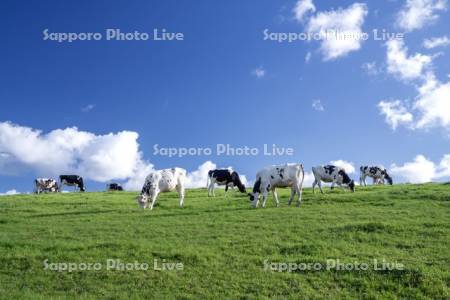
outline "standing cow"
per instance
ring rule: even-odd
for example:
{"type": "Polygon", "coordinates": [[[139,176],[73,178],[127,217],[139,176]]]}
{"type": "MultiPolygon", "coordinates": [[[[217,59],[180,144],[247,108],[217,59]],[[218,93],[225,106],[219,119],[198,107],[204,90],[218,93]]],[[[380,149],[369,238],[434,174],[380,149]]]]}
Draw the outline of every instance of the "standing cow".
{"type": "Polygon", "coordinates": [[[297,192],[298,198],[297,206],[300,206],[302,197],[302,193],[304,177],[304,170],[302,164],[286,164],[282,165],[271,166],[261,170],[256,175],[256,181],[253,188],[253,192],[250,196],[250,200],[254,208],[257,208],[259,203],[259,194],[262,194],[262,207],[265,207],[268,192],[271,191],[277,207],[279,206],[278,196],[276,192],[277,187],[291,187],[291,195],[288,203],[290,206],[297,192]]]}
{"type": "Polygon", "coordinates": [[[180,201],[179,202],[180,207],[183,207],[185,190],[186,170],[179,168],[173,168],[169,169],[166,169],[154,171],[149,174],[146,178],[141,193],[137,198],[138,203],[142,209],[149,208],[152,210],[157,198],[158,194],[162,192],[170,192],[176,190],[178,193],[180,201]]]}
{"type": "Polygon", "coordinates": [[[225,185],[225,197],[230,186],[234,193],[234,189],[235,185],[241,193],[246,193],[245,185],[244,187],[237,172],[226,169],[216,169],[214,170],[210,170],[208,173],[207,185],[208,191],[208,196],[215,196],[214,190],[215,184],[220,186],[225,185]]]}
{"type": "Polygon", "coordinates": [[[70,186],[74,186],[74,187],[79,189],[80,192],[85,192],[85,188],[83,179],[81,176],[75,175],[60,175],[60,191],[62,191],[64,185],[70,186]]]}
{"type": "Polygon", "coordinates": [[[58,184],[56,180],[52,179],[44,178],[36,178],[35,181],[35,188],[34,192],[37,194],[49,192],[58,192],[59,190],[58,184]]]}
{"type": "Polygon", "coordinates": [[[366,180],[365,182],[366,177],[371,177],[373,180],[373,184],[380,184],[378,183],[384,184],[386,179],[389,184],[392,185],[393,183],[392,177],[388,174],[386,169],[378,166],[361,166],[360,169],[360,185],[362,185],[366,186],[366,180]]]}
{"type": "Polygon", "coordinates": [[[321,182],[332,182],[331,189],[333,189],[336,183],[338,185],[342,188],[342,185],[346,185],[353,193],[355,190],[355,184],[353,180],[349,177],[343,168],[331,165],[327,165],[325,166],[317,166],[312,168],[313,176],[314,174],[315,179],[312,186],[313,188],[313,193],[315,193],[315,186],[318,185],[321,192],[323,194],[322,186],[321,182]]]}

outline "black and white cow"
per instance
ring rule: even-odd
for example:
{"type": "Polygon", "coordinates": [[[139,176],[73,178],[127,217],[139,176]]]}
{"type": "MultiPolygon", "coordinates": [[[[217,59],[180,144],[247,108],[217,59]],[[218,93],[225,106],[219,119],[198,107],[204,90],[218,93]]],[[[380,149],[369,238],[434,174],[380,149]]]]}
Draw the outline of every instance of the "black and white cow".
{"type": "Polygon", "coordinates": [[[244,187],[237,172],[226,169],[216,169],[214,170],[210,170],[208,173],[207,185],[208,191],[208,196],[215,196],[214,190],[215,184],[221,186],[225,185],[225,197],[229,187],[234,191],[235,185],[241,193],[246,193],[245,185],[244,187]]]}
{"type": "Polygon", "coordinates": [[[154,171],[149,174],[146,178],[140,195],[136,199],[142,209],[149,208],[152,210],[157,198],[158,194],[162,192],[170,192],[176,190],[178,193],[180,201],[179,203],[180,207],[183,207],[185,190],[186,170],[179,168],[172,168],[170,169],[166,169],[154,171]]]}
{"type": "Polygon", "coordinates": [[[288,164],[271,166],[261,170],[256,174],[256,181],[253,188],[253,193],[249,194],[253,207],[257,209],[259,202],[259,195],[262,194],[262,207],[265,207],[267,196],[269,191],[272,191],[277,208],[279,205],[278,196],[276,192],[277,187],[291,187],[291,195],[288,203],[290,206],[297,192],[298,198],[297,206],[300,206],[302,197],[302,193],[304,177],[304,173],[303,164],[288,164]]]}
{"type": "Polygon", "coordinates": [[[392,177],[388,174],[386,169],[378,166],[361,166],[360,169],[360,185],[362,185],[366,186],[366,180],[365,182],[366,177],[371,177],[373,180],[373,184],[377,184],[379,183],[384,184],[386,179],[389,184],[392,185],[393,183],[392,177]]]}
{"type": "Polygon", "coordinates": [[[311,168],[315,179],[312,186],[313,188],[313,194],[315,191],[315,186],[318,185],[321,192],[323,194],[322,186],[321,182],[332,182],[331,189],[333,189],[335,184],[336,184],[342,188],[342,185],[346,185],[353,193],[355,190],[355,185],[354,181],[350,178],[343,168],[337,166],[329,165],[324,166],[318,166],[311,168]]]}
{"type": "Polygon", "coordinates": [[[59,190],[58,184],[56,180],[52,179],[44,178],[36,178],[35,181],[35,188],[34,192],[37,194],[39,194],[43,192],[45,193],[50,192],[58,192],[59,190]]]}
{"type": "Polygon", "coordinates": [[[116,183],[111,183],[106,185],[108,186],[106,187],[107,191],[123,191],[123,187],[120,184],[116,183]]]}
{"type": "Polygon", "coordinates": [[[82,177],[77,175],[60,175],[60,185],[59,187],[61,192],[63,189],[63,187],[64,185],[77,187],[78,188],[80,192],[84,192],[85,190],[84,182],[82,177]]]}

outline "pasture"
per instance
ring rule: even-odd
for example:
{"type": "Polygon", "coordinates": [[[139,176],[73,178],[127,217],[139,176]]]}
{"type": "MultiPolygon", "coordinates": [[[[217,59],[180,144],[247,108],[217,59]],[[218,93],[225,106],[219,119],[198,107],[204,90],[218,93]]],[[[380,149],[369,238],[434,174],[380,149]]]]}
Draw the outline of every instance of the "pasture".
{"type": "Polygon", "coordinates": [[[279,189],[280,207],[276,209],[270,195],[265,209],[252,209],[247,197],[240,195],[223,197],[223,190],[216,190],[216,198],[208,198],[206,189],[186,190],[185,208],[179,208],[176,193],[161,194],[153,211],[139,209],[134,199],[137,193],[119,192],[0,196],[0,297],[4,299],[30,299],[56,297],[79,298],[154,298],[210,299],[225,298],[287,298],[296,299],[339,298],[391,299],[395,298],[448,299],[450,275],[450,184],[425,184],[421,185],[402,185],[358,188],[356,193],[325,189],[326,195],[313,195],[311,189],[305,189],[302,207],[287,207],[289,190],[279,189]],[[355,265],[368,264],[368,270],[310,269],[278,272],[267,268],[267,263],[320,264],[324,267],[332,259],[355,265]],[[44,260],[50,263],[99,263],[103,266],[98,270],[59,271],[44,269],[44,260]],[[126,263],[145,262],[149,264],[148,270],[106,270],[107,259],[118,260],[126,263]],[[374,260],[403,264],[403,269],[374,270],[374,260]],[[183,270],[154,270],[155,258],[160,268],[163,263],[183,263],[183,270]]]}

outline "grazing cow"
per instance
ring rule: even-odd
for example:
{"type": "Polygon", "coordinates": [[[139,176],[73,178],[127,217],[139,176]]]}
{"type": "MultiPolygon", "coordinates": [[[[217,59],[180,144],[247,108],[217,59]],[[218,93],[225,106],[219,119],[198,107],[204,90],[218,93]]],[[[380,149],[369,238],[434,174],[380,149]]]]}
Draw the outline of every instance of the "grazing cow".
{"type": "Polygon", "coordinates": [[[85,190],[84,182],[82,177],[77,175],[60,175],[60,190],[62,191],[64,185],[78,187],[78,188],[80,192],[84,192],[85,190]]]}
{"type": "Polygon", "coordinates": [[[186,176],[186,170],[179,168],[172,168],[168,169],[154,171],[149,174],[146,178],[140,195],[136,198],[141,208],[148,208],[152,209],[156,201],[157,197],[160,192],[168,192],[176,190],[178,193],[180,201],[179,204],[181,208],[184,203],[185,182],[186,176]]]}
{"type": "Polygon", "coordinates": [[[392,177],[388,174],[386,169],[378,166],[361,166],[360,169],[360,185],[362,185],[366,186],[366,180],[365,182],[366,177],[370,177],[373,178],[373,184],[384,184],[386,179],[391,186],[393,183],[392,177]]]}
{"type": "Polygon", "coordinates": [[[35,188],[34,192],[37,194],[49,192],[58,192],[59,190],[59,188],[56,180],[52,179],[44,178],[36,178],[35,181],[35,188]]]}
{"type": "Polygon", "coordinates": [[[116,183],[109,183],[111,184],[107,184],[107,191],[123,191],[123,187],[120,184],[116,183]]]}
{"type": "Polygon", "coordinates": [[[262,207],[265,207],[268,192],[271,191],[277,207],[279,206],[278,196],[276,192],[276,187],[291,187],[291,195],[288,203],[290,206],[297,192],[298,198],[297,206],[300,206],[302,197],[302,193],[304,177],[304,170],[302,164],[285,164],[281,165],[271,166],[261,170],[256,175],[256,181],[253,188],[253,193],[249,194],[252,205],[254,208],[258,208],[259,198],[259,194],[262,194],[262,207]]]}
{"type": "Polygon", "coordinates": [[[215,184],[220,185],[218,186],[225,185],[225,197],[227,191],[230,186],[234,193],[234,189],[235,185],[241,193],[246,193],[245,185],[243,185],[237,172],[226,169],[216,169],[214,170],[210,170],[208,173],[207,185],[208,191],[208,196],[215,196],[214,190],[215,184]]]}
{"type": "Polygon", "coordinates": [[[323,194],[322,186],[321,182],[332,182],[331,189],[333,189],[335,184],[339,185],[342,188],[343,183],[345,185],[353,192],[355,191],[355,184],[353,180],[349,177],[343,168],[331,165],[327,165],[325,166],[317,166],[312,168],[313,176],[314,174],[315,179],[312,186],[313,188],[313,194],[315,191],[315,186],[318,185],[321,192],[323,194]]]}

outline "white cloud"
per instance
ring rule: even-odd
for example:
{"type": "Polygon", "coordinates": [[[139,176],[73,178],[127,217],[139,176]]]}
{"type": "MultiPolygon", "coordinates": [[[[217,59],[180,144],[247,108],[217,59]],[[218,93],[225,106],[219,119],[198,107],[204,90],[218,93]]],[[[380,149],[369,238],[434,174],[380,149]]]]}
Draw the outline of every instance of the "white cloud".
{"type": "Polygon", "coordinates": [[[428,49],[432,49],[437,47],[446,46],[450,44],[450,40],[447,36],[443,36],[441,37],[436,37],[428,39],[425,39],[423,43],[423,46],[428,49]]]}
{"type": "Polygon", "coordinates": [[[397,25],[401,28],[407,31],[412,31],[418,29],[420,29],[425,26],[434,23],[438,18],[437,12],[440,11],[446,10],[446,0],[407,0],[404,6],[398,14],[397,17],[397,25]]]}
{"type": "Polygon", "coordinates": [[[302,22],[307,13],[314,13],[316,10],[315,6],[312,1],[313,0],[298,0],[293,10],[295,17],[296,20],[302,22]]]}
{"type": "Polygon", "coordinates": [[[88,105],[87,105],[81,108],[81,111],[86,113],[89,112],[95,108],[95,105],[94,104],[90,104],[88,105]]]}
{"type": "Polygon", "coordinates": [[[307,52],[307,54],[305,56],[305,62],[308,63],[309,63],[310,60],[312,56],[311,52],[307,52]]]}
{"type": "Polygon", "coordinates": [[[379,68],[377,66],[375,61],[371,62],[367,62],[362,64],[362,69],[369,75],[373,76],[377,75],[381,72],[379,68]]]}
{"type": "Polygon", "coordinates": [[[450,128],[450,82],[442,83],[434,79],[433,75],[432,78],[426,81],[424,85],[419,88],[420,93],[414,105],[414,109],[420,113],[415,128],[422,128],[439,127],[450,128]]]}
{"type": "Polygon", "coordinates": [[[143,161],[137,140],[138,136],[137,132],[125,131],[103,135],[97,135],[84,131],[79,131],[76,127],[63,129],[57,129],[45,134],[38,130],[6,122],[0,122],[0,150],[3,154],[0,158],[1,173],[8,174],[24,168],[28,169],[41,176],[56,176],[63,173],[77,173],[88,179],[101,182],[117,179],[128,179],[134,176],[137,170],[148,163],[143,161]]]}
{"type": "Polygon", "coordinates": [[[393,131],[401,124],[410,124],[413,120],[413,116],[403,105],[400,100],[396,100],[391,102],[385,101],[381,101],[378,105],[381,115],[382,113],[385,117],[386,122],[392,127],[393,131]]]}
{"type": "Polygon", "coordinates": [[[262,78],[266,75],[266,71],[263,67],[259,67],[257,68],[252,71],[252,75],[256,76],[258,78],[262,78]]]}
{"type": "Polygon", "coordinates": [[[318,111],[324,111],[325,109],[320,99],[315,99],[317,100],[313,100],[312,105],[313,109],[317,110],[318,111]]]}
{"type": "Polygon", "coordinates": [[[346,172],[346,173],[350,174],[355,173],[355,169],[354,164],[353,162],[348,162],[344,160],[337,160],[333,161],[330,161],[330,164],[333,165],[343,168],[346,172]]]}
{"type": "Polygon", "coordinates": [[[339,57],[344,56],[353,51],[359,50],[361,46],[362,40],[360,37],[362,33],[362,27],[364,20],[368,13],[367,5],[363,3],[355,3],[344,9],[342,7],[335,10],[320,12],[310,18],[306,28],[309,33],[319,34],[321,37],[321,44],[320,49],[324,57],[325,61],[335,59],[339,57]],[[330,32],[334,32],[336,34],[330,34],[330,32]],[[344,34],[347,38],[342,38],[344,34]]]}
{"type": "Polygon", "coordinates": [[[432,61],[432,57],[418,53],[408,56],[408,49],[404,46],[404,42],[401,40],[392,39],[386,43],[387,47],[387,71],[392,74],[404,80],[411,80],[420,78],[424,76],[424,73],[427,68],[430,67],[432,61]]]}
{"type": "Polygon", "coordinates": [[[400,166],[393,164],[391,167],[391,174],[398,177],[407,182],[414,183],[423,183],[433,181],[437,181],[442,180],[450,176],[450,154],[443,155],[444,156],[439,164],[436,164],[432,161],[428,160],[425,156],[421,155],[417,155],[412,162],[408,162],[400,166]]]}
{"type": "Polygon", "coordinates": [[[8,191],[4,193],[0,193],[0,196],[4,196],[15,195],[20,194],[17,190],[13,189],[12,190],[8,190],[8,191]]]}

